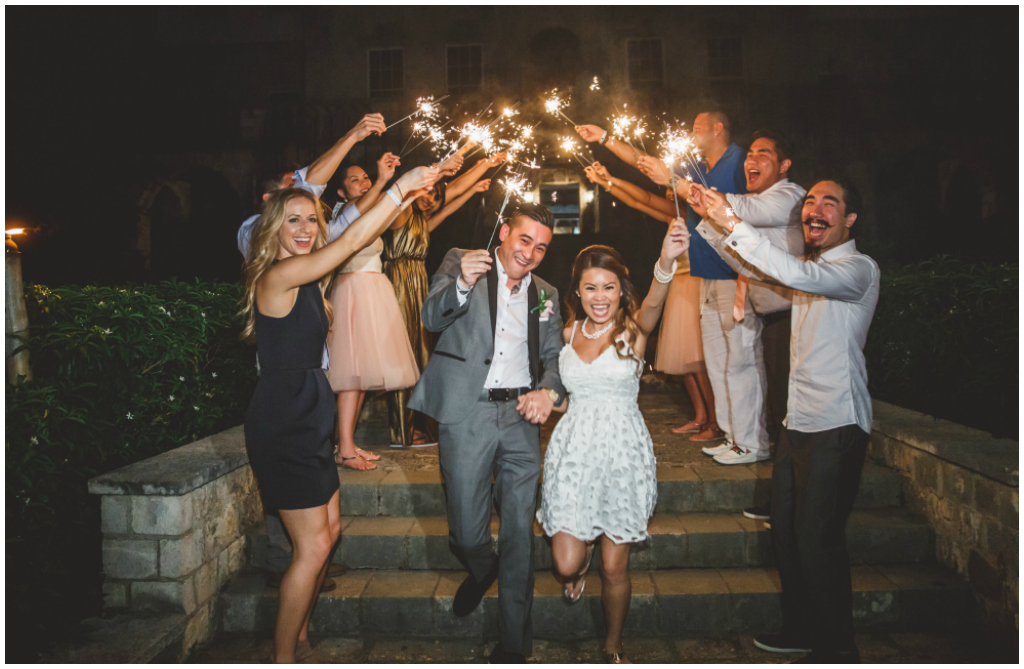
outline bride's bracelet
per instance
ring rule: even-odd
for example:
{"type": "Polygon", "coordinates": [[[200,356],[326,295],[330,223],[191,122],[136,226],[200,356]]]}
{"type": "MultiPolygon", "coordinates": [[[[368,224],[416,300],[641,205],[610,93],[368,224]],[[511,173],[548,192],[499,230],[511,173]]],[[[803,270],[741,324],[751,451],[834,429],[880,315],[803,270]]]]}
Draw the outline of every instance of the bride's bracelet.
{"type": "Polygon", "coordinates": [[[670,271],[666,273],[665,271],[661,269],[660,262],[660,258],[656,262],[654,268],[654,279],[660,283],[666,284],[671,282],[675,273],[676,273],[678,266],[677,261],[673,260],[672,266],[670,271]]]}

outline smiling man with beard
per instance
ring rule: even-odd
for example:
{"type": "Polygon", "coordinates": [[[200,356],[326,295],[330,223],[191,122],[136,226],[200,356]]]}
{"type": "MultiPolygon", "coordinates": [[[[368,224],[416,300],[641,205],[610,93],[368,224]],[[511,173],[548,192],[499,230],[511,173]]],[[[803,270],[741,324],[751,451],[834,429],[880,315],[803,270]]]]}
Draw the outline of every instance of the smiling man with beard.
{"type": "Polygon", "coordinates": [[[801,258],[773,246],[766,237],[732,213],[720,193],[703,193],[708,219],[717,227],[702,226],[701,233],[718,251],[735,253],[756,270],[742,270],[751,277],[770,278],[794,290],[791,345],[791,368],[786,426],[779,441],[773,473],[771,521],[772,541],[782,585],[783,633],[756,636],[756,646],[774,652],[811,651],[804,662],[859,662],[853,635],[851,576],[844,531],[857,492],[873,417],[863,350],[879,294],[880,272],[875,261],[858,252],[849,232],[861,207],[857,193],[847,182],[835,179],[816,182],[804,199],[801,216],[805,249],[801,258]]]}

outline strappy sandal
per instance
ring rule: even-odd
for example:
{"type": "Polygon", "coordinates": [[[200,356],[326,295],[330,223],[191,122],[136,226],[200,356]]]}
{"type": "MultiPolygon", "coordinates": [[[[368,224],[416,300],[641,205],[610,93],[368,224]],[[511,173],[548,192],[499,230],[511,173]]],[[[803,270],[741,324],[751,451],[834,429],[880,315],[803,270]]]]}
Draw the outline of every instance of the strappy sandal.
{"type": "Polygon", "coordinates": [[[588,546],[588,556],[587,563],[581,574],[571,583],[563,583],[563,597],[571,604],[577,603],[580,599],[585,590],[586,583],[585,579],[591,564],[595,547],[595,544],[591,543],[588,546]],[[571,590],[575,588],[582,580],[582,586],[574,598],[571,594],[571,590]]]}
{"type": "Polygon", "coordinates": [[[345,463],[351,460],[362,460],[365,462],[359,455],[348,457],[335,458],[335,462],[343,468],[349,469],[355,471],[371,471],[376,469],[378,465],[374,464],[372,467],[362,468],[353,467],[345,463]]]}
{"type": "Polygon", "coordinates": [[[606,663],[615,664],[631,664],[631,662],[626,655],[624,649],[614,653],[606,651],[605,655],[606,657],[606,663]]]}
{"type": "Polygon", "coordinates": [[[381,459],[380,455],[373,453],[357,447],[355,450],[358,456],[367,461],[372,462],[376,462],[381,459]]]}
{"type": "Polygon", "coordinates": [[[707,427],[708,423],[699,423],[694,420],[686,424],[672,429],[671,432],[674,434],[681,434],[698,433],[702,431],[707,427]]]}

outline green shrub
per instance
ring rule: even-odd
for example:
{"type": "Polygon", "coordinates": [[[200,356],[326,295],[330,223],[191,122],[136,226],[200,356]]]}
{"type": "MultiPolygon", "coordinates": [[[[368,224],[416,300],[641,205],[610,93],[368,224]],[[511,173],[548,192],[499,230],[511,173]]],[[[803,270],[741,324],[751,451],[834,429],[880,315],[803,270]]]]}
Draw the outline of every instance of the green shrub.
{"type": "Polygon", "coordinates": [[[941,257],[895,270],[883,270],[880,298],[865,350],[872,397],[1004,436],[1018,436],[1018,316],[1018,265],[967,264],[948,257],[941,257]]]}
{"type": "Polygon", "coordinates": [[[50,638],[83,617],[99,613],[102,602],[98,501],[86,492],[87,479],[242,423],[256,379],[254,348],[239,341],[240,323],[236,316],[241,288],[235,284],[166,282],[158,285],[50,289],[33,285],[25,289],[30,328],[28,346],[33,379],[8,388],[6,396],[6,494],[8,618],[50,638]]]}

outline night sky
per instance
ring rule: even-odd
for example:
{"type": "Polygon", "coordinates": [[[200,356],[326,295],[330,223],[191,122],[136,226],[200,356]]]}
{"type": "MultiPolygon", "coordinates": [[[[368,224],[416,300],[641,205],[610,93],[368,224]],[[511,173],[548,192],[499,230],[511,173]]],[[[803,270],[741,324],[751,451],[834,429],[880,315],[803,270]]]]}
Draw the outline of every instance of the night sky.
{"type": "MultiPolygon", "coordinates": [[[[236,147],[239,106],[267,103],[237,84],[243,72],[210,65],[202,39],[174,39],[175,12],[230,12],[224,9],[48,8],[11,7],[7,11],[7,159],[6,218],[8,227],[27,225],[37,229],[18,240],[24,256],[26,281],[51,283],[118,282],[153,279],[142,270],[134,247],[139,175],[158,171],[162,155],[195,151],[216,152],[236,147]]],[[[792,104],[802,118],[814,117],[815,137],[798,138],[820,153],[825,145],[839,152],[868,132],[876,145],[863,150],[898,157],[875,161],[869,175],[877,190],[877,234],[873,242],[881,254],[896,262],[916,261],[943,252],[970,260],[1017,261],[1018,146],[1014,136],[1018,116],[1017,9],[970,8],[953,10],[917,8],[926,15],[921,30],[935,31],[935,49],[909,53],[898,34],[890,42],[891,53],[859,54],[837,48],[837,59],[889,59],[900,72],[873,91],[871,115],[890,119],[887,128],[859,128],[866,103],[842,78],[817,82],[812,92],[792,104]],[[939,194],[942,178],[952,185],[939,194]]],[[[291,9],[278,16],[266,8],[252,21],[294,21],[305,34],[315,35],[324,19],[341,8],[291,9]]],[[[183,271],[211,277],[237,278],[237,267],[213,270],[198,261],[183,271]]],[[[245,68],[247,77],[276,76],[270,58],[245,68]]],[[[457,10],[435,10],[448,35],[457,28],[457,10]]],[[[251,208],[249,193],[240,193],[235,220],[223,228],[235,227],[251,208]]],[[[787,35],[778,52],[800,52],[801,40],[787,35]]],[[[386,19],[391,9],[345,9],[386,19]]],[[[174,248],[186,254],[203,240],[189,238],[174,248]]],[[[867,9],[884,26],[888,9],[867,9]]],[[[747,76],[748,95],[755,98],[759,81],[747,76]]],[[[661,8],[666,17],[677,9],[661,8]]],[[[900,25],[915,26],[903,16],[900,25]]]]}

